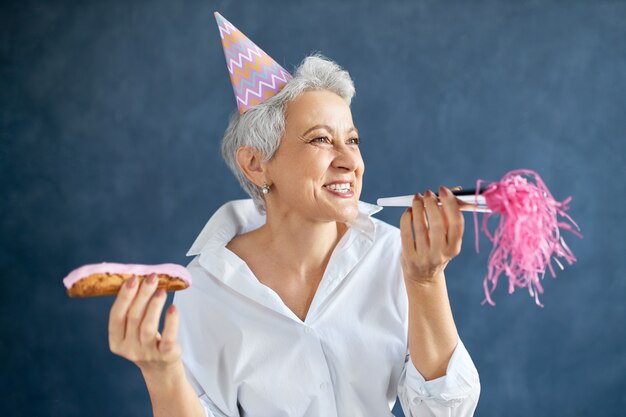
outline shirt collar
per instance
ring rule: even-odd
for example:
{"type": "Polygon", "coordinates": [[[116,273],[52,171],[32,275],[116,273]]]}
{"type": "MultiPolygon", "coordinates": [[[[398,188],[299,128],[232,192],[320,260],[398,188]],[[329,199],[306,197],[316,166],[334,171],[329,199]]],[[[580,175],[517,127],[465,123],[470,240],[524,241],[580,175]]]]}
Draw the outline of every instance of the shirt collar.
{"type": "MultiPolygon", "coordinates": [[[[207,247],[224,246],[235,236],[256,229],[264,224],[266,218],[264,214],[259,213],[251,199],[231,201],[220,207],[208,221],[185,256],[195,256],[199,254],[207,247]]],[[[370,240],[374,240],[375,232],[375,225],[371,216],[380,211],[383,207],[360,201],[358,205],[359,213],[355,219],[347,224],[351,228],[360,231],[370,240]]]]}

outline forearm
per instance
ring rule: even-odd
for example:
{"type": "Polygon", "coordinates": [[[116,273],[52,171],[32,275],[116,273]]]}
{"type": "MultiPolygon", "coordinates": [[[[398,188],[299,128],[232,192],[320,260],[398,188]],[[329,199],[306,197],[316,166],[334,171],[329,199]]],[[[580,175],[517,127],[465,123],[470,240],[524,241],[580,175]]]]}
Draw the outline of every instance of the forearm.
{"type": "Polygon", "coordinates": [[[182,363],[179,362],[172,370],[166,373],[152,372],[146,372],[142,371],[151,400],[154,417],[204,417],[205,413],[200,401],[191,385],[186,377],[182,363]]]}
{"type": "Polygon", "coordinates": [[[459,338],[452,314],[447,292],[444,273],[442,272],[435,279],[427,283],[419,283],[405,278],[405,282],[409,301],[409,348],[411,359],[415,367],[426,380],[431,380],[445,375],[449,361],[456,347],[459,338]]]}

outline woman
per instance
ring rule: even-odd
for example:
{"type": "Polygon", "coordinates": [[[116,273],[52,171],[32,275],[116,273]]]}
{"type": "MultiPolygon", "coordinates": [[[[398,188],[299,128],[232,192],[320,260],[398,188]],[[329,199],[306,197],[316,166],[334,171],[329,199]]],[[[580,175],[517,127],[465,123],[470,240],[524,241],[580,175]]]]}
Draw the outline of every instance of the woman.
{"type": "Polygon", "coordinates": [[[150,280],[123,286],[110,312],[110,350],[138,364],[149,390],[155,416],[388,416],[398,395],[406,416],[472,416],[480,393],[478,374],[457,333],[446,292],[444,267],[460,250],[464,222],[456,199],[448,188],[440,187],[441,209],[432,191],[416,195],[413,205],[401,217],[400,230],[370,216],[380,208],[359,202],[364,166],[359,149],[359,134],[353,123],[349,105],[355,90],[350,76],[335,63],[319,56],[307,57],[281,91],[272,98],[231,119],[223,141],[223,156],[252,199],[227,203],[213,215],[187,254],[195,257],[188,266],[195,282],[192,288],[176,294],[173,304],[167,312],[162,335],[158,333],[158,322],[166,297],[150,280]]]}

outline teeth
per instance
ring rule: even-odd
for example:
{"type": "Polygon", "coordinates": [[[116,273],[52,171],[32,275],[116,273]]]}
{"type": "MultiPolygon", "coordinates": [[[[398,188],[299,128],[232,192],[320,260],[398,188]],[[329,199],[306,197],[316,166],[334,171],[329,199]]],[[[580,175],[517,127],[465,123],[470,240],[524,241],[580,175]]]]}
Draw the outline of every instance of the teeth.
{"type": "Polygon", "coordinates": [[[340,183],[336,184],[332,184],[325,186],[326,188],[337,191],[346,192],[350,189],[350,183],[340,183]]]}

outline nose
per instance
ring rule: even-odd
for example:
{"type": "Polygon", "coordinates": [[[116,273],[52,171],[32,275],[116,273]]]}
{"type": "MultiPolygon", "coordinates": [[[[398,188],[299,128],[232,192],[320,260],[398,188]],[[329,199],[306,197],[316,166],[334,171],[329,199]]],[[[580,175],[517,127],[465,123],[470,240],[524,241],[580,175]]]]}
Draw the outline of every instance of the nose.
{"type": "Polygon", "coordinates": [[[332,167],[351,172],[356,170],[360,164],[361,158],[358,148],[353,148],[344,144],[340,146],[335,148],[335,156],[332,163],[332,167]]]}

